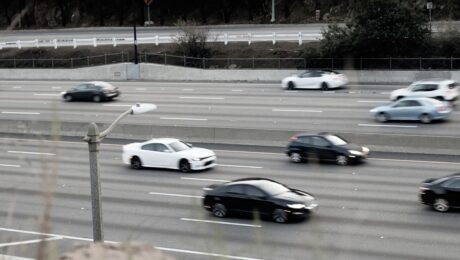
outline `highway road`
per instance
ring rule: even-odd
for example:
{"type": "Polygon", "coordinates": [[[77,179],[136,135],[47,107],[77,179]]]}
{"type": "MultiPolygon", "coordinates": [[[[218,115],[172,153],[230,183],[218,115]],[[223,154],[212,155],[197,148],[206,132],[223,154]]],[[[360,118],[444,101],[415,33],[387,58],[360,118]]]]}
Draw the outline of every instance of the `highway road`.
{"type": "MultiPolygon", "coordinates": [[[[343,167],[326,164],[292,164],[281,151],[266,148],[250,149],[228,146],[213,146],[218,156],[218,165],[215,169],[191,174],[155,169],[133,170],[121,164],[121,144],[128,141],[111,142],[107,139],[101,147],[100,157],[105,235],[106,240],[120,242],[138,241],[155,245],[177,259],[343,259],[370,260],[419,259],[456,260],[460,254],[458,243],[460,239],[459,212],[437,213],[420,204],[417,197],[419,182],[431,177],[438,177],[457,172],[460,164],[435,156],[427,158],[409,158],[404,156],[373,154],[365,164],[343,167]],[[314,194],[320,202],[319,210],[306,220],[282,225],[268,221],[234,218],[216,219],[200,207],[203,186],[244,177],[268,177],[314,194]]],[[[55,244],[59,253],[76,244],[87,243],[92,237],[91,210],[87,145],[81,141],[64,140],[56,141],[12,138],[2,135],[0,139],[0,200],[2,204],[0,216],[0,246],[3,254],[33,258],[37,247],[37,239],[44,238],[55,244]],[[46,176],[57,176],[49,187],[54,191],[51,230],[45,234],[40,233],[39,222],[45,203],[42,193],[46,176]]]]}
{"type": "Polygon", "coordinates": [[[60,93],[78,84],[78,82],[64,81],[0,81],[0,119],[23,120],[51,120],[56,119],[63,122],[86,122],[109,123],[133,104],[138,102],[155,103],[159,108],[153,112],[140,116],[127,117],[122,124],[181,126],[191,126],[256,129],[271,129],[318,132],[325,131],[341,133],[361,133],[459,137],[458,124],[460,117],[458,109],[453,112],[449,120],[426,125],[416,122],[402,122],[376,123],[369,113],[370,108],[388,103],[390,92],[404,85],[381,85],[351,84],[342,89],[327,91],[313,90],[283,91],[278,83],[223,83],[189,82],[112,82],[123,92],[116,101],[99,103],[85,102],[63,102],[60,93]]]}

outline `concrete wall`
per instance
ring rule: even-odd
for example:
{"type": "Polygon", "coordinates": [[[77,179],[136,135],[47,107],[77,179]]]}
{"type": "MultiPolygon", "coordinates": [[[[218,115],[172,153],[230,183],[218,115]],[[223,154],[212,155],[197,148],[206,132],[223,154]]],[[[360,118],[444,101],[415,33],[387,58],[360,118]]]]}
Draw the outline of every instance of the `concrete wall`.
{"type": "MultiPolygon", "coordinates": [[[[142,64],[138,67],[129,63],[122,63],[120,64],[108,65],[93,67],[73,69],[0,69],[0,79],[35,80],[33,79],[48,80],[105,80],[110,81],[138,79],[142,80],[189,81],[269,81],[278,82],[283,78],[300,72],[296,70],[258,69],[209,69],[205,70],[201,69],[172,66],[167,66],[155,64],[142,64]],[[139,71],[132,71],[137,69],[139,67],[139,71]]],[[[350,70],[341,71],[346,74],[351,82],[355,82],[378,83],[382,84],[389,83],[406,83],[421,79],[432,78],[452,78],[460,82],[460,71],[404,71],[364,70],[360,71],[350,70]]]]}

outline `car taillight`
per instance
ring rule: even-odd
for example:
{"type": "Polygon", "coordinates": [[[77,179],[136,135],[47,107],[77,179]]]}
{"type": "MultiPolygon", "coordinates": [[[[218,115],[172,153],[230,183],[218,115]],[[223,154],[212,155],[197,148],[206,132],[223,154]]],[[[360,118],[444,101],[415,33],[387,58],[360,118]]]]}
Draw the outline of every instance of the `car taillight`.
{"type": "Polygon", "coordinates": [[[290,141],[294,141],[298,139],[299,138],[295,135],[294,135],[290,137],[289,140],[290,141]]]}
{"type": "Polygon", "coordinates": [[[443,112],[448,110],[448,107],[443,105],[441,106],[437,106],[437,112],[443,112]]]}

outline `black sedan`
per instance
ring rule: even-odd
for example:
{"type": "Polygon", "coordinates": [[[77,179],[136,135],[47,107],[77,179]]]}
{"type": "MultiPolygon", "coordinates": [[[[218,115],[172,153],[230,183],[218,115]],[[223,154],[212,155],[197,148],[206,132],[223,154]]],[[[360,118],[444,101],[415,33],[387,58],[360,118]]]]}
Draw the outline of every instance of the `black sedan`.
{"type": "Polygon", "coordinates": [[[445,212],[452,208],[460,208],[460,172],[452,175],[440,178],[435,178],[429,179],[424,181],[420,187],[420,191],[419,195],[422,203],[433,207],[437,211],[441,212],[445,212]]]}
{"type": "Polygon", "coordinates": [[[222,218],[227,216],[231,213],[251,215],[257,212],[262,216],[267,216],[271,218],[276,222],[283,223],[294,217],[305,217],[307,213],[317,209],[318,203],[312,195],[306,192],[290,188],[282,184],[272,180],[263,178],[246,178],[236,180],[219,185],[212,185],[205,188],[205,195],[203,201],[203,207],[209,211],[211,211],[214,216],[222,218]]]}
{"type": "Polygon", "coordinates": [[[364,160],[369,155],[369,148],[347,142],[345,139],[339,136],[327,133],[320,133],[318,134],[298,134],[293,136],[288,140],[290,141],[286,149],[286,153],[290,158],[292,162],[298,163],[307,161],[310,159],[317,159],[321,161],[332,161],[340,165],[346,165],[352,162],[358,162],[364,160]]]}
{"type": "Polygon", "coordinates": [[[62,93],[63,99],[68,102],[77,100],[98,102],[107,100],[111,100],[119,96],[120,92],[117,87],[112,86],[110,83],[99,81],[92,81],[94,82],[89,82],[81,84],[67,91],[62,93]]]}

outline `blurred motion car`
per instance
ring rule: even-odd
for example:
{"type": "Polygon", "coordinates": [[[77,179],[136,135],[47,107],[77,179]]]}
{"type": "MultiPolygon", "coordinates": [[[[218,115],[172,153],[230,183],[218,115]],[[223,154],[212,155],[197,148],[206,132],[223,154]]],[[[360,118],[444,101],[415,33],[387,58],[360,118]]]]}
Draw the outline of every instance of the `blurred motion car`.
{"type": "Polygon", "coordinates": [[[404,98],[388,104],[374,108],[370,110],[371,115],[379,122],[386,122],[390,120],[412,120],[419,121],[426,124],[430,123],[434,120],[440,120],[447,119],[453,110],[451,105],[447,102],[425,97],[414,97],[410,98],[404,98]]]}
{"type": "Polygon", "coordinates": [[[400,99],[407,97],[426,97],[433,98],[437,99],[441,101],[454,101],[458,99],[459,93],[460,84],[452,80],[424,80],[412,83],[409,87],[395,90],[391,92],[390,97],[392,101],[400,99]]]}
{"type": "Polygon", "coordinates": [[[197,170],[202,170],[211,168],[216,165],[216,156],[214,152],[204,148],[194,147],[190,144],[174,138],[157,138],[142,142],[137,142],[129,144],[123,146],[123,150],[122,157],[123,163],[131,165],[132,168],[139,169],[146,167],[176,169],[185,173],[197,170]]]}
{"type": "Polygon", "coordinates": [[[460,208],[460,173],[456,173],[445,177],[437,178],[432,178],[424,181],[419,189],[419,198],[422,203],[433,207],[433,209],[439,212],[445,212],[452,208],[460,208]]]}
{"type": "Polygon", "coordinates": [[[283,89],[293,90],[296,89],[318,89],[325,90],[342,87],[348,83],[348,79],[345,75],[335,71],[329,70],[309,70],[300,74],[292,76],[287,77],[283,79],[281,85],[283,89]]]}
{"type": "Polygon", "coordinates": [[[77,86],[67,91],[61,93],[64,100],[68,102],[73,101],[90,101],[99,102],[113,99],[119,96],[120,94],[118,87],[115,87],[109,83],[101,81],[91,81],[93,82],[88,82],[80,84],[77,86]]]}
{"type": "Polygon", "coordinates": [[[311,212],[318,208],[318,202],[312,194],[299,190],[290,188],[276,181],[264,178],[245,178],[232,181],[222,184],[216,184],[203,188],[205,192],[203,202],[203,207],[217,217],[223,218],[233,213],[236,214],[253,215],[256,211],[263,217],[269,217],[274,221],[280,223],[284,223],[291,219],[304,217],[311,212]]]}
{"type": "Polygon", "coordinates": [[[370,151],[367,147],[363,147],[352,143],[350,143],[340,136],[323,132],[325,133],[311,134],[306,133],[302,134],[297,134],[291,137],[290,138],[285,152],[292,162],[296,163],[305,162],[311,159],[317,159],[321,161],[332,161],[339,165],[345,165],[362,161],[367,158],[370,151]]]}

